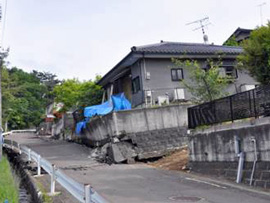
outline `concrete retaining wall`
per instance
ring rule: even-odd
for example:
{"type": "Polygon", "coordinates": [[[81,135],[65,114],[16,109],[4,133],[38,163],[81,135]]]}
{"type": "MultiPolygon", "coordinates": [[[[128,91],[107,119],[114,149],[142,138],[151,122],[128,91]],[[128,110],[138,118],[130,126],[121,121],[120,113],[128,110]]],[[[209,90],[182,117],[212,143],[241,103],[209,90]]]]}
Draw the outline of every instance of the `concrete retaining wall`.
{"type": "Polygon", "coordinates": [[[239,138],[241,143],[240,147],[241,151],[245,153],[245,159],[243,179],[243,183],[249,183],[253,162],[255,158],[254,151],[254,144],[251,140],[253,137],[256,141],[256,145],[258,154],[258,163],[256,167],[255,178],[254,184],[257,186],[270,187],[270,171],[269,173],[270,165],[270,118],[262,118],[255,120],[242,122],[215,127],[205,130],[198,130],[192,133],[192,134],[189,138],[190,162],[190,167],[194,171],[225,176],[231,179],[236,179],[238,159],[234,146],[235,136],[239,138]]]}
{"type": "Polygon", "coordinates": [[[96,143],[105,141],[113,137],[120,137],[123,135],[127,135],[137,133],[170,128],[179,128],[187,125],[187,111],[188,105],[171,105],[173,106],[168,106],[153,108],[141,109],[137,109],[125,111],[114,112],[108,115],[101,117],[97,117],[91,120],[88,124],[82,135],[83,140],[88,140],[90,145],[96,143]]]}
{"type": "MultiPolygon", "coordinates": [[[[85,144],[96,147],[101,146],[109,142],[114,143],[120,142],[128,144],[135,152],[136,156],[131,155],[133,158],[144,159],[162,156],[170,151],[181,147],[187,144],[187,105],[175,105],[171,106],[167,106],[155,108],[143,109],[139,109],[124,111],[114,112],[106,116],[95,118],[88,123],[86,128],[81,136],[81,138],[85,144]]],[[[124,157],[126,152],[122,151],[124,157]]]]}

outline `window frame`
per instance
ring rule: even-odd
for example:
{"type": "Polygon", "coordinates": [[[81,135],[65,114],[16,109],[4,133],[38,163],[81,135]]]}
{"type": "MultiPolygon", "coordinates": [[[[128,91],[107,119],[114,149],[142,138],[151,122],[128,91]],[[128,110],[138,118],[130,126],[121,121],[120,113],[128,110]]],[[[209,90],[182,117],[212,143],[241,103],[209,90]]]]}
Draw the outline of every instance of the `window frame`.
{"type": "Polygon", "coordinates": [[[138,76],[132,79],[132,94],[136,94],[137,93],[141,90],[140,77],[138,76]]]}
{"type": "Polygon", "coordinates": [[[226,77],[227,76],[231,76],[233,80],[234,79],[238,79],[239,75],[238,77],[238,72],[236,68],[233,66],[228,65],[226,66],[220,66],[220,68],[224,68],[225,70],[226,77]],[[228,68],[232,68],[232,71],[228,71],[228,68]],[[232,74],[234,75],[229,75],[228,72],[234,73],[232,74]]]}
{"type": "Polygon", "coordinates": [[[182,81],[184,79],[184,75],[183,68],[172,68],[171,71],[171,80],[175,82],[176,81],[182,81]],[[175,71],[176,79],[173,78],[173,71],[175,71]],[[179,69],[181,72],[181,77],[179,77],[178,73],[179,69]]]}

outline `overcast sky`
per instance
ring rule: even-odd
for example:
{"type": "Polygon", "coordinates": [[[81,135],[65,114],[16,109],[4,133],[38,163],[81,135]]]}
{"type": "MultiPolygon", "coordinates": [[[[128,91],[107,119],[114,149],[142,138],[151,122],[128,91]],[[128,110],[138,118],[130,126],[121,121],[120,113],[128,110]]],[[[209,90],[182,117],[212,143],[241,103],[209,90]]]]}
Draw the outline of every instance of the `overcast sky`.
{"type": "MultiPolygon", "coordinates": [[[[5,48],[10,47],[10,54],[8,59],[12,66],[16,66],[27,71],[36,70],[53,72],[60,78],[78,78],[82,80],[93,79],[97,73],[103,75],[129,53],[131,47],[148,44],[157,43],[161,40],[183,42],[203,42],[201,30],[192,31],[197,25],[185,26],[189,22],[209,16],[211,24],[206,31],[209,37],[209,41],[221,45],[232,33],[237,27],[248,28],[254,28],[261,24],[259,4],[264,2],[268,3],[263,8],[263,19],[264,25],[270,17],[270,0],[238,0],[232,1],[224,0],[102,0],[7,0],[7,14],[3,45],[5,48]]],[[[3,5],[5,7],[5,0],[1,0],[3,5]]]]}

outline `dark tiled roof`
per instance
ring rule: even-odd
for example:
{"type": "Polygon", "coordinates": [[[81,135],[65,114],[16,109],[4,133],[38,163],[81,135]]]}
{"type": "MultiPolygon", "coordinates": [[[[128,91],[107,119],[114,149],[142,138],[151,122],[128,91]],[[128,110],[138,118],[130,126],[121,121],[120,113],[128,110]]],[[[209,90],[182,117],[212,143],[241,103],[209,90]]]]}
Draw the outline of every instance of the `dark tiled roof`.
{"type": "Polygon", "coordinates": [[[143,46],[132,47],[131,50],[136,53],[157,54],[193,54],[197,55],[200,54],[204,54],[208,55],[209,54],[213,55],[218,54],[226,54],[237,55],[241,53],[242,52],[242,48],[238,47],[226,46],[215,45],[209,44],[189,43],[168,42],[160,42],[162,43],[143,46]]]}

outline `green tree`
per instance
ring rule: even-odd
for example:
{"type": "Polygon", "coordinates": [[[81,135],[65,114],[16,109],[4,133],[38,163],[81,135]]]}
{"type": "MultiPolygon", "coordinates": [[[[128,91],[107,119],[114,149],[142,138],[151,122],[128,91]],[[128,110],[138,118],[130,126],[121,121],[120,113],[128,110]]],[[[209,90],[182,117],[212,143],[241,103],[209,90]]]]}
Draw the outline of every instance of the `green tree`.
{"type": "Polygon", "coordinates": [[[228,39],[223,45],[228,46],[240,46],[238,42],[236,40],[235,35],[234,35],[228,39]]]}
{"type": "Polygon", "coordinates": [[[222,76],[220,73],[220,66],[223,64],[220,62],[213,62],[213,60],[208,60],[208,66],[207,70],[202,68],[197,61],[193,60],[194,61],[187,60],[183,61],[179,59],[173,59],[174,64],[178,67],[181,67],[185,69],[189,72],[189,80],[185,79],[181,81],[185,88],[191,93],[192,97],[192,101],[195,103],[202,103],[211,101],[222,97],[227,95],[225,89],[227,85],[231,78],[227,76],[222,76]]]}
{"type": "Polygon", "coordinates": [[[63,102],[64,106],[63,111],[65,111],[71,108],[72,107],[88,106],[100,104],[102,99],[103,90],[102,90],[101,86],[100,86],[96,84],[100,77],[98,75],[94,81],[91,80],[82,82],[81,82],[77,79],[71,79],[65,80],[60,84],[56,85],[53,91],[53,93],[55,97],[55,101],[58,102],[63,102]]]}
{"type": "Polygon", "coordinates": [[[263,26],[258,28],[251,32],[250,38],[249,39],[244,41],[242,47],[243,45],[243,52],[238,58],[238,66],[239,68],[248,70],[250,74],[256,78],[256,80],[263,84],[270,84],[270,22],[266,25],[268,26],[263,26]]]}
{"type": "Polygon", "coordinates": [[[45,85],[41,83],[40,79],[35,76],[34,74],[25,72],[22,70],[15,67],[10,69],[9,69],[4,66],[2,69],[2,84],[3,114],[3,122],[7,128],[12,129],[20,129],[34,127],[38,125],[41,120],[41,116],[44,114],[46,103],[46,99],[43,95],[47,93],[47,89],[45,85]]]}

